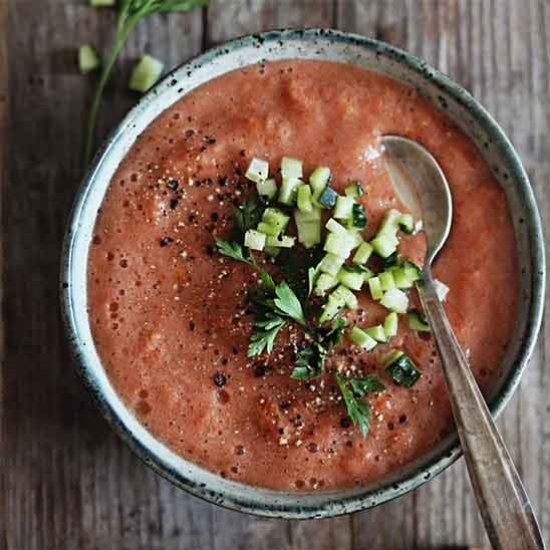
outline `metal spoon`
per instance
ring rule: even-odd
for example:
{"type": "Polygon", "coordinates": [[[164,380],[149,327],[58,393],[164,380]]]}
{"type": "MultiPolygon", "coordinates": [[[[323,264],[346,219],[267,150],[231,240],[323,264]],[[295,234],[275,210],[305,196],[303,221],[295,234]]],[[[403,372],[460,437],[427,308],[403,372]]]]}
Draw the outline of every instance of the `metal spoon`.
{"type": "Polygon", "coordinates": [[[481,515],[493,548],[497,550],[529,550],[545,548],[539,527],[524,487],[482,395],[452,329],[435,289],[431,269],[433,261],[447,240],[452,225],[452,199],[448,183],[442,170],[436,160],[423,146],[412,140],[400,136],[386,135],[382,139],[387,169],[398,196],[413,213],[421,214],[428,247],[423,270],[423,277],[417,289],[439,353],[458,434],[481,515]]]}

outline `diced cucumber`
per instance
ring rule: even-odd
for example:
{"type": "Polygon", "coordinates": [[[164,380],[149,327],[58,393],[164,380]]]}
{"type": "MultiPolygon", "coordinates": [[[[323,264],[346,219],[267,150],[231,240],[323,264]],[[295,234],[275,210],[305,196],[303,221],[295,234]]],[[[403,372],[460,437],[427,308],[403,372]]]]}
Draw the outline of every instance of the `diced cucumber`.
{"type": "Polygon", "coordinates": [[[449,287],[439,280],[438,279],[434,279],[433,284],[434,282],[434,287],[437,295],[442,302],[445,301],[448,294],[450,290],[449,287]]]}
{"type": "Polygon", "coordinates": [[[129,83],[129,89],[143,93],[144,93],[151,89],[158,81],[162,73],[164,65],[160,61],[149,55],[145,54],[133,69],[129,83]]]}
{"type": "Polygon", "coordinates": [[[348,230],[334,219],[330,218],[327,222],[325,226],[328,231],[337,235],[339,235],[343,237],[347,237],[348,235],[348,230]]]}
{"type": "Polygon", "coordinates": [[[391,376],[395,384],[404,386],[408,388],[412,387],[418,380],[421,376],[421,372],[412,361],[404,352],[397,350],[392,350],[384,360],[383,365],[386,370],[391,376]]]}
{"type": "Polygon", "coordinates": [[[353,243],[353,247],[354,249],[360,246],[364,241],[362,237],[361,233],[358,229],[352,228],[353,229],[348,229],[347,232],[349,238],[353,243]]]}
{"type": "Polygon", "coordinates": [[[325,242],[323,249],[325,251],[341,257],[341,258],[346,259],[348,258],[352,251],[354,246],[354,243],[347,235],[345,236],[338,235],[334,233],[328,233],[325,242]]]}
{"type": "Polygon", "coordinates": [[[259,195],[267,197],[269,200],[273,200],[277,196],[278,188],[275,179],[269,178],[264,181],[260,181],[256,182],[256,188],[259,195]]]}
{"type": "Polygon", "coordinates": [[[409,300],[407,294],[401,290],[397,289],[390,290],[384,293],[384,294],[380,301],[381,304],[388,309],[397,313],[404,314],[408,310],[409,300]]]}
{"type": "Polygon", "coordinates": [[[408,320],[409,329],[421,332],[430,332],[430,327],[425,316],[420,312],[415,309],[410,311],[407,313],[408,320]]]}
{"type": "Polygon", "coordinates": [[[303,183],[300,179],[296,178],[289,178],[283,177],[281,186],[279,192],[278,201],[283,204],[289,206],[295,203],[297,194],[298,187],[303,183]]]}
{"type": "Polygon", "coordinates": [[[380,279],[382,290],[385,291],[391,290],[396,288],[395,280],[394,279],[393,274],[389,271],[384,271],[378,275],[380,279]]]}
{"type": "Polygon", "coordinates": [[[257,227],[257,230],[267,236],[271,236],[275,237],[279,235],[282,231],[278,227],[264,222],[260,222],[257,227]]]}
{"type": "Polygon", "coordinates": [[[352,212],[351,217],[348,222],[350,227],[354,228],[361,229],[365,228],[367,224],[367,219],[365,209],[363,205],[358,203],[352,204],[352,212]]]}
{"type": "Polygon", "coordinates": [[[356,204],[354,198],[348,197],[338,196],[336,203],[334,212],[333,217],[337,219],[342,219],[346,220],[351,218],[352,216],[353,205],[356,204]]]}
{"type": "Polygon", "coordinates": [[[389,209],[385,214],[382,221],[377,234],[385,234],[395,236],[398,230],[398,224],[402,213],[395,209],[389,209]]]}
{"type": "Polygon", "coordinates": [[[345,188],[345,195],[353,198],[357,198],[363,195],[364,194],[364,190],[361,182],[360,181],[356,181],[349,186],[345,188]]]}
{"type": "Polygon", "coordinates": [[[394,279],[395,285],[398,289],[407,289],[413,286],[414,282],[410,280],[405,271],[404,267],[396,267],[392,269],[392,274],[394,279]]]}
{"type": "Polygon", "coordinates": [[[388,354],[384,357],[382,364],[382,368],[386,368],[401,357],[405,355],[403,351],[394,349],[390,351],[389,350],[388,354]]]}
{"type": "Polygon", "coordinates": [[[319,208],[313,207],[310,212],[302,212],[296,208],[294,211],[294,216],[298,233],[298,239],[307,249],[321,242],[321,211],[319,208]]]}
{"type": "Polygon", "coordinates": [[[407,277],[414,282],[422,278],[422,270],[415,264],[412,261],[408,260],[403,264],[403,268],[407,277]]]}
{"type": "Polygon", "coordinates": [[[302,161],[294,158],[287,157],[283,157],[281,163],[281,174],[283,179],[301,179],[303,175],[303,165],[302,161]]]}
{"type": "Polygon", "coordinates": [[[397,238],[389,234],[379,233],[370,243],[376,253],[383,258],[386,258],[395,252],[397,248],[399,242],[397,238]]]}
{"type": "Polygon", "coordinates": [[[386,317],[383,324],[385,334],[387,338],[390,338],[397,335],[398,329],[398,316],[396,312],[390,312],[386,317]]]}
{"type": "Polygon", "coordinates": [[[339,271],[337,275],[337,280],[351,290],[360,291],[365,281],[363,271],[359,268],[347,267],[349,266],[343,266],[339,271]]]}
{"type": "Polygon", "coordinates": [[[111,7],[115,5],[116,4],[116,0],[89,0],[90,6],[95,7],[111,7]]]}
{"type": "Polygon", "coordinates": [[[264,212],[262,216],[262,222],[277,228],[280,233],[284,232],[288,226],[290,219],[291,218],[279,209],[272,207],[268,207],[264,212]]]}
{"type": "Polygon", "coordinates": [[[297,205],[299,210],[307,213],[311,212],[313,206],[312,203],[312,191],[310,186],[306,184],[303,184],[298,187],[297,196],[297,205]]]}
{"type": "Polygon", "coordinates": [[[369,279],[374,277],[375,276],[373,272],[369,269],[363,266],[357,266],[361,271],[363,274],[364,281],[367,282],[369,279]]]}
{"type": "Polygon", "coordinates": [[[407,213],[408,214],[401,214],[398,220],[398,225],[400,229],[404,232],[411,235],[414,231],[414,220],[412,215],[407,213]]]}
{"type": "Polygon", "coordinates": [[[328,290],[333,288],[338,285],[338,279],[326,273],[321,273],[318,277],[315,286],[315,294],[318,296],[324,296],[328,290]]]}
{"type": "Polygon", "coordinates": [[[330,294],[326,303],[323,308],[319,321],[322,324],[333,319],[345,306],[345,300],[339,296],[333,293],[330,294]]]}
{"type": "Polygon", "coordinates": [[[285,235],[281,236],[266,236],[266,246],[273,248],[292,248],[295,244],[295,237],[292,237],[285,235]]]}
{"type": "Polygon", "coordinates": [[[332,293],[331,296],[336,296],[344,300],[346,306],[351,309],[356,309],[358,306],[358,302],[357,298],[353,292],[349,289],[343,285],[339,285],[332,293]]]}
{"type": "Polygon", "coordinates": [[[329,186],[326,186],[320,195],[318,199],[318,203],[324,208],[330,209],[333,208],[336,203],[338,196],[336,192],[329,186]]]}
{"type": "Polygon", "coordinates": [[[245,247],[252,249],[250,250],[262,251],[266,244],[266,235],[256,230],[250,229],[245,234],[244,243],[245,247]]]}
{"type": "Polygon", "coordinates": [[[356,264],[362,265],[366,263],[371,255],[374,249],[369,243],[363,242],[359,247],[356,252],[354,256],[352,261],[356,264]]]}
{"type": "Polygon", "coordinates": [[[318,199],[323,191],[330,183],[332,177],[330,168],[324,166],[320,166],[315,169],[311,174],[309,178],[309,182],[312,188],[313,192],[313,198],[318,199]]]}
{"type": "Polygon", "coordinates": [[[338,256],[329,253],[325,255],[319,264],[318,268],[321,272],[326,273],[334,277],[336,277],[345,260],[338,256]]]}
{"type": "MultiPolygon", "coordinates": [[[[253,157],[251,160],[244,176],[251,181],[258,184],[264,183],[268,179],[269,173],[269,163],[265,160],[253,157]]],[[[261,193],[258,189],[258,194],[265,194],[261,193]]]]}
{"type": "Polygon", "coordinates": [[[387,342],[387,337],[383,326],[380,324],[366,329],[366,333],[378,342],[384,343],[387,342]]]}
{"type": "Polygon", "coordinates": [[[350,332],[350,340],[361,347],[367,351],[371,351],[373,349],[377,346],[377,341],[373,338],[366,332],[360,328],[354,325],[350,332]]]}
{"type": "Polygon", "coordinates": [[[79,69],[82,74],[86,74],[93,71],[98,68],[101,64],[101,60],[99,55],[95,47],[90,44],[84,44],[79,48],[78,57],[79,69]]]}
{"type": "Polygon", "coordinates": [[[406,261],[402,266],[392,268],[392,272],[395,282],[397,288],[402,289],[412,288],[415,282],[421,279],[421,272],[420,268],[410,261],[406,261]]]}
{"type": "Polygon", "coordinates": [[[369,286],[370,294],[374,300],[379,300],[383,298],[383,292],[381,287],[381,283],[379,277],[371,277],[367,282],[369,286]]]}

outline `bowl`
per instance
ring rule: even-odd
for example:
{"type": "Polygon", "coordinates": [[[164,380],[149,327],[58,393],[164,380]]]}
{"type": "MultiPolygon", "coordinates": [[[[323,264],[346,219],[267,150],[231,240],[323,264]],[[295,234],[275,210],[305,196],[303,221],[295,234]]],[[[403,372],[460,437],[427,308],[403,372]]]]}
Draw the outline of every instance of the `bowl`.
{"type": "Polygon", "coordinates": [[[147,431],[126,407],[111,385],[94,346],[87,309],[87,259],[97,214],[113,174],[138,136],[158,115],[192,89],[229,71],[258,62],[292,58],[326,60],[351,63],[388,75],[412,86],[455,121],[476,145],[506,194],[518,245],[520,272],[520,306],[513,339],[508,346],[498,379],[487,398],[492,412],[498,414],[511,397],[532,352],[541,322],[545,279],[545,262],[540,218],[530,183],[515,150],[496,122],[467,91],[417,57],[382,42],[357,35],[326,29],[288,29],[241,37],[214,48],[175,69],[139,102],[102,146],[80,188],[70,217],[62,254],[62,301],[67,333],[83,379],[106,418],[132,449],[147,465],[179,487],[218,505],[262,516],[288,518],[323,518],[367,509],[409,492],[444,470],[460,456],[456,435],[451,435],[429,453],[386,478],[364,487],[326,492],[306,493],[281,492],[249,486],[222,478],[177,455],[147,431]]]}

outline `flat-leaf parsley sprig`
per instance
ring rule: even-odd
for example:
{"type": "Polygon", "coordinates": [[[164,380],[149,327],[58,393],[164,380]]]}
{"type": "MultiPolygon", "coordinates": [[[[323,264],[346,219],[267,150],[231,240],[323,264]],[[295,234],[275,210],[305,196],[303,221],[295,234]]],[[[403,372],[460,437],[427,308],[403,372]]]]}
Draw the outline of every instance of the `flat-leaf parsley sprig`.
{"type": "Polygon", "coordinates": [[[248,357],[259,355],[266,349],[268,353],[272,351],[276,337],[290,319],[305,328],[306,321],[302,305],[294,292],[286,282],[275,283],[270,274],[257,265],[252,256],[245,256],[242,245],[236,242],[230,242],[220,239],[216,239],[217,248],[219,253],[229,258],[246,264],[255,269],[260,275],[262,286],[251,297],[251,301],[254,307],[254,331],[251,337],[248,350],[248,357]]]}
{"type": "Polygon", "coordinates": [[[138,22],[145,17],[154,13],[169,12],[186,12],[198,7],[206,6],[209,0],[121,0],[118,4],[118,14],[115,41],[102,71],[92,102],[89,114],[86,132],[84,157],[86,166],[90,163],[93,151],[94,136],[99,108],[105,87],[108,81],[117,58],[128,37],[138,22]]]}

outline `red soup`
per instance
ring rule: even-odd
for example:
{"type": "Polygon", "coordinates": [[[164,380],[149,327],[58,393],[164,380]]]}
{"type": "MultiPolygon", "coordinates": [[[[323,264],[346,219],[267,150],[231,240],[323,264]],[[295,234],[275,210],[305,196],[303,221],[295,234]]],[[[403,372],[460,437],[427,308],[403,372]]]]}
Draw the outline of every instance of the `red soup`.
{"type": "MultiPolygon", "coordinates": [[[[96,346],[112,384],[130,409],[153,434],[185,458],[223,476],[249,484],[283,490],[324,490],[364,484],[382,477],[430,450],[452,427],[450,410],[431,334],[410,328],[407,315],[399,315],[398,332],[385,340],[365,328],[382,327],[390,312],[374,294],[367,278],[397,268],[375,251],[362,267],[355,263],[350,272],[364,272],[365,286],[351,292],[358,302],[337,312],[346,324],[321,360],[313,344],[320,333],[326,339],[334,320],[308,334],[303,325],[281,315],[272,298],[268,306],[282,325],[271,351],[248,352],[256,328],[250,296],[263,289],[257,269],[219,253],[215,239],[239,239],[240,251],[247,255],[234,214],[236,207],[246,225],[265,208],[252,181],[244,176],[252,158],[267,160],[278,189],[282,157],[302,159],[304,188],[315,166],[328,166],[332,173],[331,188],[343,198],[352,181],[361,181],[363,194],[352,199],[369,223],[355,233],[371,243],[389,209],[400,208],[380,157],[379,137],[386,133],[406,135],[424,144],[439,160],[452,188],[455,210],[452,233],[435,266],[435,276],[449,287],[445,308],[480,384],[486,389],[497,372],[513,328],[518,292],[516,245],[505,196],[473,144],[447,117],[412,89],[389,78],[347,64],[293,60],[249,67],[213,80],[179,100],[143,132],[115,174],[99,214],[89,258],[89,310],[96,346]],[[383,363],[391,350],[399,350],[417,367],[415,380],[404,381],[383,363]],[[306,364],[307,376],[291,376],[297,366],[306,364]],[[349,337],[355,326],[371,340],[349,337]],[[359,388],[367,379],[372,386],[359,388]]],[[[277,285],[303,277],[303,266],[322,258],[328,232],[323,227],[333,208],[318,209],[319,201],[307,199],[311,189],[299,195],[322,216],[322,242],[305,254],[292,220],[286,230],[290,245],[278,256],[252,251],[259,269],[270,271],[277,285]]],[[[399,255],[420,265],[425,249],[423,235],[399,232],[399,255]]],[[[333,289],[325,293],[296,294],[313,313],[333,289]]],[[[400,291],[407,295],[407,309],[420,307],[413,288],[400,291]]],[[[292,219],[293,204],[278,204],[276,198],[270,207],[283,209],[292,219]]],[[[350,220],[337,219],[346,231],[350,220]]]]}

